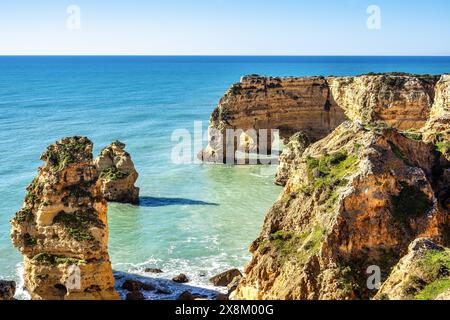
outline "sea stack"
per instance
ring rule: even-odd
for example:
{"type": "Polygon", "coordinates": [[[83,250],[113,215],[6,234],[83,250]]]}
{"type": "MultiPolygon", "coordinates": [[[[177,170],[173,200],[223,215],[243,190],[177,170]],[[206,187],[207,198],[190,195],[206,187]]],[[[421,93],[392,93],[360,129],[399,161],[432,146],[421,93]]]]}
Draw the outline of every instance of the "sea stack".
{"type": "Polygon", "coordinates": [[[139,189],[134,185],[138,177],[138,175],[133,162],[129,153],[125,151],[125,144],[119,141],[115,141],[101,151],[100,155],[94,160],[95,165],[100,173],[101,189],[107,201],[124,203],[139,204],[139,189]]]}
{"type": "Polygon", "coordinates": [[[114,279],[108,252],[107,203],[102,194],[98,171],[93,162],[92,143],[87,137],[68,137],[50,145],[40,158],[46,163],[38,169],[38,174],[27,188],[28,193],[21,209],[11,221],[12,227],[11,238],[14,245],[24,256],[24,273],[25,287],[34,300],[103,300],[120,299],[114,288],[114,279]]]}

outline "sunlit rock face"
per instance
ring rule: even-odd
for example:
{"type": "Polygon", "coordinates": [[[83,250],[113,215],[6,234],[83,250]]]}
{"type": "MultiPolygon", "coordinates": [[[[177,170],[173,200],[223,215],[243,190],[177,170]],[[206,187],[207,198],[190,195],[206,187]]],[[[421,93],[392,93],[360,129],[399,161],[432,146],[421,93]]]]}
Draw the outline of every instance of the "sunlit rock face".
{"type": "Polygon", "coordinates": [[[118,295],[114,289],[114,280],[108,253],[107,203],[102,194],[98,171],[93,162],[92,149],[92,142],[84,137],[69,137],[50,145],[40,158],[46,163],[38,169],[38,173],[27,189],[28,193],[21,209],[12,220],[11,238],[14,245],[24,256],[24,273],[25,287],[33,299],[62,300],[119,299],[118,295]]]}
{"type": "Polygon", "coordinates": [[[374,264],[380,268],[382,281],[386,279],[401,257],[407,254],[410,243],[418,237],[428,237],[437,244],[448,245],[450,229],[448,199],[449,163],[442,154],[436,151],[434,145],[411,139],[393,128],[369,126],[354,122],[344,122],[329,135],[309,146],[297,160],[297,167],[290,175],[284,190],[267,215],[260,235],[249,248],[253,255],[245,271],[245,277],[241,280],[233,298],[238,299],[369,299],[377,293],[366,286],[367,269],[374,264]]]}
{"type": "Polygon", "coordinates": [[[101,189],[107,201],[126,203],[137,204],[139,203],[139,189],[135,185],[138,175],[133,162],[129,153],[125,151],[125,144],[119,141],[115,141],[107,147],[103,149],[98,157],[94,161],[97,168],[100,173],[101,189]]]}
{"type": "MultiPolygon", "coordinates": [[[[353,77],[297,77],[279,78],[256,76],[245,76],[225,93],[210,118],[210,129],[222,133],[223,138],[219,141],[216,136],[212,135],[207,146],[198,156],[206,162],[216,162],[223,163],[235,157],[232,153],[239,148],[259,151],[259,140],[268,140],[267,147],[270,153],[272,137],[270,132],[268,137],[257,135],[253,146],[241,145],[248,143],[244,138],[226,135],[227,129],[242,130],[244,135],[246,130],[277,129],[281,138],[286,142],[295,133],[302,132],[313,142],[322,139],[343,122],[349,119],[365,124],[381,123],[399,130],[417,130],[423,127],[429,119],[435,98],[443,89],[435,86],[440,76],[397,74],[371,74],[353,77]],[[235,147],[226,149],[230,144],[235,147]]],[[[442,77],[440,87],[444,86],[443,82],[446,76],[442,77]]]]}

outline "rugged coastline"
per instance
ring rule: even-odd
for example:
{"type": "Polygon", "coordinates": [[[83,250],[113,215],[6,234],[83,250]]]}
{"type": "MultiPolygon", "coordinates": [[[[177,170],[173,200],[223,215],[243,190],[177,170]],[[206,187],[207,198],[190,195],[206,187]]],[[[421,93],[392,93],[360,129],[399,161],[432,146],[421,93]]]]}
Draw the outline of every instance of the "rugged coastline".
{"type": "MultiPolygon", "coordinates": [[[[371,74],[357,77],[276,78],[255,76],[247,76],[228,90],[211,116],[210,127],[223,132],[228,129],[277,129],[286,143],[274,181],[285,188],[266,216],[260,235],[250,246],[252,257],[242,277],[236,269],[210,280],[229,287],[227,295],[203,296],[187,291],[178,296],[184,300],[214,298],[259,299],[446,299],[450,290],[450,257],[447,249],[450,245],[450,179],[449,132],[450,76],[424,76],[404,74],[371,74]],[[367,270],[374,266],[380,269],[381,277],[376,289],[367,287],[367,270]],[[403,274],[414,274],[411,279],[403,274]]],[[[82,136],[64,139],[49,147],[42,157],[45,163],[31,184],[23,207],[12,221],[12,241],[25,257],[25,284],[33,299],[117,299],[107,248],[106,200],[137,204],[140,190],[134,186],[138,175],[123,143],[115,142],[103,150],[97,159],[93,159],[91,142],[82,136]],[[72,266],[77,266],[85,274],[102,273],[101,277],[87,277],[88,281],[73,289],[65,284],[73,274],[72,266]]],[[[145,298],[142,292],[164,290],[144,281],[131,280],[121,273],[120,286],[127,291],[127,299],[137,300],[145,298]]],[[[229,155],[223,153],[227,140],[220,144],[211,141],[200,156],[207,162],[223,162],[229,155]]],[[[231,143],[247,143],[246,150],[261,150],[248,136],[231,143]]],[[[180,275],[175,282],[189,281],[180,275]]]]}

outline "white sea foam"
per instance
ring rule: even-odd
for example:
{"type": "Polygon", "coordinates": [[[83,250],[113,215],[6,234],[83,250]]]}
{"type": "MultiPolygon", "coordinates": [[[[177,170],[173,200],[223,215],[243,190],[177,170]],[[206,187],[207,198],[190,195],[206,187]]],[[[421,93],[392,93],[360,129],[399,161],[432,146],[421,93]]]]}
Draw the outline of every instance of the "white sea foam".
{"type": "Polygon", "coordinates": [[[29,294],[24,288],[25,287],[23,273],[24,267],[23,262],[17,264],[16,269],[16,276],[19,280],[16,286],[16,289],[15,298],[19,300],[31,300],[31,298],[29,294]]]}

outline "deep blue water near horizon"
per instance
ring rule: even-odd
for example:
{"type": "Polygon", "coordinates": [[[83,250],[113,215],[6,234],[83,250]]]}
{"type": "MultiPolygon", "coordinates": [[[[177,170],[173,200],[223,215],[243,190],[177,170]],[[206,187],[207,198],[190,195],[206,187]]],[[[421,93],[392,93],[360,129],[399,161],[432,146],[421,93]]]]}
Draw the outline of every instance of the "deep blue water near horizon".
{"type": "Polygon", "coordinates": [[[31,181],[40,165],[39,156],[49,144],[65,136],[86,135],[94,142],[94,155],[113,140],[118,139],[126,143],[140,175],[137,185],[141,188],[142,206],[110,204],[108,215],[110,231],[110,253],[114,269],[140,274],[146,266],[161,268],[166,272],[158,277],[169,278],[182,271],[192,279],[192,285],[206,287],[209,276],[232,267],[242,268],[249,258],[247,247],[258,234],[265,214],[282,189],[273,185],[269,168],[253,167],[210,166],[197,164],[177,165],[171,162],[171,150],[177,142],[171,140],[172,131],[183,128],[193,131],[194,121],[203,121],[205,130],[211,112],[227,88],[244,74],[258,74],[276,76],[355,75],[371,72],[402,72],[436,74],[450,73],[450,57],[220,57],[183,56],[179,57],[155,56],[63,56],[19,57],[2,56],[0,62],[0,278],[19,280],[17,271],[22,259],[9,240],[9,221],[21,206],[27,184],[31,181]]]}

